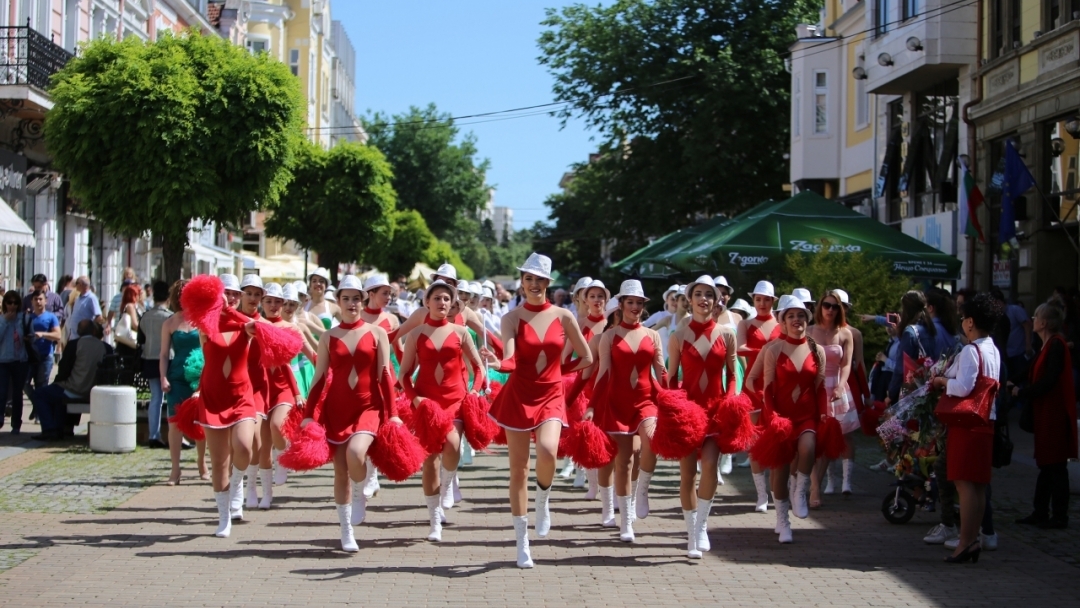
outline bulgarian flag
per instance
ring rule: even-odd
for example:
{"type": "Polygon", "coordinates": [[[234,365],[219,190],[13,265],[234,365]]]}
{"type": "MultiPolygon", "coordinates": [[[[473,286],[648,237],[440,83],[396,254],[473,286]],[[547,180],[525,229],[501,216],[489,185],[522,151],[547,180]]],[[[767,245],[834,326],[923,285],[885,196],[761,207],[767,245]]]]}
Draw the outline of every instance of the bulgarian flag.
{"type": "Polygon", "coordinates": [[[983,195],[977,186],[974,179],[965,163],[961,160],[960,188],[958,189],[959,209],[959,220],[965,222],[964,236],[977,237],[981,243],[986,241],[978,218],[977,211],[984,201],[983,195]]]}

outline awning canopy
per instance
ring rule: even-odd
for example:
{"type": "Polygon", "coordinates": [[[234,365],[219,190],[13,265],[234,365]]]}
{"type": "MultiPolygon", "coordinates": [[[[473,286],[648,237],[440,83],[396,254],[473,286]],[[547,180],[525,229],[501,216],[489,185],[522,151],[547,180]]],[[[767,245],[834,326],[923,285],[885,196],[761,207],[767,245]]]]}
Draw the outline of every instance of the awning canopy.
{"type": "Polygon", "coordinates": [[[961,261],[899,231],[812,192],[804,192],[784,201],[769,201],[727,221],[710,220],[697,227],[674,233],[633,254],[615,265],[624,274],[646,278],[662,278],[703,273],[760,277],[783,271],[783,258],[790,253],[813,253],[825,248],[836,253],[864,253],[868,256],[888,260],[894,273],[923,279],[952,280],[959,278],[961,261]]]}
{"type": "Polygon", "coordinates": [[[11,245],[33,247],[37,244],[34,232],[6,201],[0,198],[0,245],[11,245]]]}

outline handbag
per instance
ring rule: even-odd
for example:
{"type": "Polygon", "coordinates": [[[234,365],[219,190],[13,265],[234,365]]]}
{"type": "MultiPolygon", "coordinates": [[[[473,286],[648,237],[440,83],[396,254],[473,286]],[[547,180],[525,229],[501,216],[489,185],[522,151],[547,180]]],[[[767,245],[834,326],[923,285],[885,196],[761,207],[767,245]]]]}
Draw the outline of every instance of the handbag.
{"type": "Polygon", "coordinates": [[[996,420],[993,442],[992,461],[993,468],[1001,468],[1010,465],[1014,446],[1010,436],[1009,426],[1007,418],[996,420]]]}
{"type": "Polygon", "coordinates": [[[130,316],[125,311],[117,322],[114,332],[115,336],[115,343],[124,345],[134,350],[138,348],[137,337],[136,333],[132,329],[130,316]]]}
{"type": "Polygon", "coordinates": [[[990,412],[997,395],[999,382],[982,374],[982,357],[980,349],[975,345],[979,363],[978,374],[975,384],[970,394],[965,397],[956,397],[943,394],[940,398],[934,412],[937,418],[944,424],[961,428],[971,428],[983,425],[989,420],[990,412]]]}

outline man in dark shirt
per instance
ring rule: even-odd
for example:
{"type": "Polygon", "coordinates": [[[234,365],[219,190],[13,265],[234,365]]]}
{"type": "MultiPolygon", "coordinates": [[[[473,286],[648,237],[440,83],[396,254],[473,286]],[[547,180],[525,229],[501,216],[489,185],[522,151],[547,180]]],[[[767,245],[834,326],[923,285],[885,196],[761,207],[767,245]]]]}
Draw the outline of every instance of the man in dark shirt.
{"type": "Polygon", "coordinates": [[[46,297],[46,303],[45,310],[55,315],[59,322],[62,324],[64,320],[64,304],[60,296],[51,290],[46,276],[43,274],[36,274],[31,278],[32,288],[28,294],[24,296],[22,306],[24,312],[33,312],[33,304],[32,299],[35,292],[40,291],[44,292],[46,297]]]}
{"type": "Polygon", "coordinates": [[[108,351],[106,346],[95,334],[95,323],[90,320],[82,320],[77,329],[80,339],[66,349],[62,358],[56,379],[53,383],[41,389],[35,390],[31,397],[41,423],[42,433],[31,438],[37,440],[54,441],[74,434],[73,430],[78,421],[78,416],[68,417],[66,413],[66,399],[87,400],[95,382],[98,367],[108,351]]]}

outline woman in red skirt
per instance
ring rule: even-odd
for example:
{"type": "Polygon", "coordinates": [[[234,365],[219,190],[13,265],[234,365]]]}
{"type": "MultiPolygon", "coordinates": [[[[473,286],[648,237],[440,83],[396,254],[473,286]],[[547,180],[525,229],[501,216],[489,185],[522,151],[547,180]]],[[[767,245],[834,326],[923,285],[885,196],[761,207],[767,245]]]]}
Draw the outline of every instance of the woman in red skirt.
{"type": "Polygon", "coordinates": [[[772,416],[780,416],[791,421],[792,430],[785,451],[795,453],[796,476],[795,495],[789,498],[788,482],[791,472],[790,464],[771,469],[771,484],[776,503],[777,522],[776,529],[781,543],[792,543],[792,536],[789,517],[789,510],[799,518],[806,518],[808,514],[807,494],[810,474],[815,462],[816,434],[819,423],[824,421],[828,413],[828,400],[825,387],[825,354],[823,349],[807,336],[810,315],[802,301],[795,297],[785,295],[780,299],[779,308],[780,319],[784,326],[783,336],[767,345],[760,355],[763,368],[762,382],[763,388],[762,423],[768,425],[772,416]]]}
{"type": "MultiPolygon", "coordinates": [[[[254,432],[253,446],[255,457],[250,463],[246,471],[246,507],[250,509],[258,508],[260,502],[257,485],[259,470],[259,456],[262,452],[264,443],[270,443],[268,425],[262,424],[268,417],[271,390],[268,371],[261,361],[261,350],[256,346],[250,350],[248,358],[248,372],[252,387],[252,397],[256,410],[256,422],[254,432]]],[[[258,312],[265,293],[263,281],[259,275],[247,274],[240,281],[241,297],[237,310],[257,323],[266,323],[258,312]]],[[[268,490],[269,486],[264,486],[264,495],[268,490]]],[[[257,337],[252,341],[257,343],[257,337]]]]}
{"type": "Polygon", "coordinates": [[[492,405],[489,415],[506,430],[510,469],[510,499],[517,544],[517,565],[522,568],[533,567],[528,541],[527,501],[531,435],[535,432],[537,493],[536,498],[536,530],[539,537],[547,537],[551,524],[548,501],[556,466],[556,458],[561,431],[566,424],[566,406],[562,389],[561,352],[568,339],[578,357],[575,366],[567,371],[577,371],[592,365],[592,356],[572,312],[548,303],[546,292],[551,280],[551,262],[548,257],[533,253],[519,270],[526,302],[505,315],[500,323],[504,340],[504,357],[501,361],[485,348],[482,354],[493,368],[502,372],[513,372],[492,405]]]}
{"type": "MultiPolygon", "coordinates": [[[[579,283],[580,289],[575,292],[575,298],[579,302],[577,319],[584,338],[591,347],[594,336],[600,336],[607,324],[605,309],[610,298],[610,293],[602,281],[586,277],[579,283]]],[[[581,487],[587,478],[588,488],[585,500],[596,499],[599,490],[597,469],[578,469],[579,477],[584,474],[584,479],[575,479],[573,487],[581,487]]],[[[578,382],[585,382],[582,391],[587,399],[591,399],[594,382],[583,380],[586,370],[569,374],[578,382]]],[[[563,368],[573,368],[574,353],[571,343],[566,343],[563,352],[563,368]]],[[[574,463],[569,463],[560,476],[568,478],[574,467],[574,463]]],[[[568,412],[569,417],[582,413],[568,412]]],[[[571,425],[578,421],[570,420],[571,425]]],[[[569,408],[573,403],[566,403],[569,408]]]]}
{"type": "MultiPolygon", "coordinates": [[[[657,409],[655,398],[658,386],[653,378],[664,378],[664,370],[659,334],[654,330],[642,327],[640,321],[646,299],[640,281],[628,280],[623,282],[616,297],[622,317],[621,322],[603,333],[598,346],[599,361],[593,400],[605,406],[597,419],[597,425],[615,440],[617,447],[614,465],[615,489],[621,515],[620,541],[634,542],[633,521],[635,517],[635,502],[641,497],[643,485],[647,496],[648,477],[652,475],[657,459],[649,444],[656,425],[657,409]],[[631,496],[631,478],[635,436],[640,437],[640,473],[636,495],[631,496]]],[[[647,516],[647,505],[644,514],[638,509],[638,517],[647,516]]]]}
{"type": "Polygon", "coordinates": [[[441,453],[431,454],[424,462],[422,472],[422,485],[429,512],[430,528],[428,540],[440,542],[446,500],[451,491],[451,481],[457,470],[463,423],[459,413],[462,401],[469,393],[462,371],[465,365],[464,357],[479,371],[474,377],[472,387],[475,392],[483,387],[485,379],[482,363],[466,327],[449,323],[448,314],[457,295],[454,287],[438,279],[429,286],[425,296],[428,317],[424,325],[406,335],[400,376],[405,393],[416,408],[425,399],[431,400],[453,417],[454,426],[446,437],[441,453]],[[419,369],[414,385],[413,373],[419,369]]]}
{"type": "MultiPolygon", "coordinates": [[[[778,321],[773,315],[772,309],[776,302],[774,286],[769,281],[759,281],[751,295],[756,316],[740,321],[737,332],[738,355],[746,358],[747,375],[743,390],[751,400],[757,410],[751,414],[752,421],[757,425],[762,401],[762,386],[751,381],[751,375],[760,352],[767,343],[778,338],[782,332],[778,321]]],[[[752,459],[748,457],[757,494],[755,511],[766,512],[768,503],[768,492],[763,468],[752,459]]]]}
{"type": "MultiPolygon", "coordinates": [[[[991,475],[995,413],[991,407],[990,419],[971,428],[947,425],[947,477],[956,486],[960,505],[960,536],[956,551],[944,561],[951,563],[977,562],[981,551],[980,529],[986,503],[985,494],[991,475]]],[[[1000,370],[1000,356],[990,336],[1003,311],[1003,306],[986,292],[964,301],[962,309],[961,326],[968,342],[944,374],[932,380],[932,387],[954,397],[966,397],[971,394],[980,375],[998,381],[1000,370]]]]}
{"type": "Polygon", "coordinates": [[[382,328],[365,322],[360,318],[363,301],[362,284],[352,275],[342,278],[336,295],[341,313],[341,324],[327,331],[320,337],[315,375],[304,426],[316,415],[326,429],[327,440],[334,448],[334,496],[340,523],[342,549],[347,552],[358,551],[352,527],[363,522],[366,512],[366,501],[361,484],[366,477],[367,453],[382,423],[388,421],[401,422],[393,415],[394,391],[390,358],[390,346],[386,333],[382,328]],[[321,411],[314,411],[314,406],[323,392],[321,411]]]}
{"type": "MultiPolygon", "coordinates": [[[[253,399],[248,363],[251,338],[254,334],[254,321],[228,306],[222,310],[218,331],[213,335],[199,332],[205,361],[199,385],[202,405],[197,422],[203,426],[211,459],[211,478],[218,510],[219,524],[214,536],[225,538],[231,534],[231,519],[242,519],[243,481],[245,471],[253,459],[253,440],[257,415],[253,399]]],[[[233,276],[225,282],[227,302],[230,292],[239,286],[233,276]]]]}
{"type": "MultiPolygon", "coordinates": [[[[672,335],[668,373],[672,385],[677,384],[680,365],[682,369],[683,386],[688,397],[704,409],[708,410],[710,402],[736,392],[736,335],[728,326],[716,324],[711,314],[721,295],[713,279],[706,275],[689,284],[686,289],[691,305],[692,321],[672,335]]],[[[688,536],[688,558],[698,558],[711,549],[707,533],[707,522],[718,483],[718,461],[720,453],[715,434],[710,432],[700,450],[701,480],[694,494],[699,453],[689,455],[680,462],[680,498],[688,536]]],[[[643,482],[639,478],[639,491],[643,482]]]]}

